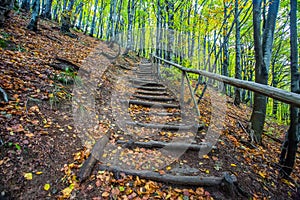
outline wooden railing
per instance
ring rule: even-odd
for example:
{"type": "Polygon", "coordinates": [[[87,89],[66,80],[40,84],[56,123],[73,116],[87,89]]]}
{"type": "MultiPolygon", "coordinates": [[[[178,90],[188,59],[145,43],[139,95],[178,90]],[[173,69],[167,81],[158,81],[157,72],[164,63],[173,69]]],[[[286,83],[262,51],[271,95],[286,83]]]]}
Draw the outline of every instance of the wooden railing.
{"type": "MultiPolygon", "coordinates": [[[[190,83],[187,73],[191,73],[201,75],[211,79],[219,81],[229,85],[259,93],[266,96],[280,101],[288,104],[292,104],[300,108],[300,94],[295,93],[284,90],[270,86],[248,81],[232,78],[226,76],[220,75],[202,70],[187,68],[162,58],[152,54],[152,58],[154,61],[158,61],[174,66],[182,72],[181,85],[180,99],[183,100],[184,94],[184,76],[187,80],[188,84],[190,92],[191,92],[194,103],[197,110],[197,115],[199,112],[198,107],[190,83]]],[[[160,73],[159,64],[158,66],[157,72],[160,73]]]]}

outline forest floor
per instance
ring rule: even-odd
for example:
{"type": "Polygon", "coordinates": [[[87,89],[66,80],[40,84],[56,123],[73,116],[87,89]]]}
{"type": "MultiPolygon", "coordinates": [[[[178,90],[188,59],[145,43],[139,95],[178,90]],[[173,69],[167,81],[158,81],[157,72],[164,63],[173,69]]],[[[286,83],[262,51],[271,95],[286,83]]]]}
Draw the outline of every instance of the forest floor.
{"type": "MultiPolygon", "coordinates": [[[[116,62],[97,61],[98,50],[107,48],[105,43],[78,32],[73,32],[79,37],[73,38],[59,33],[59,25],[53,22],[44,20],[39,21],[39,32],[33,32],[26,29],[29,20],[28,16],[21,13],[13,13],[4,28],[0,30],[0,85],[8,94],[10,99],[8,103],[0,102],[0,199],[146,199],[228,199],[218,188],[204,187],[193,187],[169,185],[122,174],[118,178],[111,172],[103,171],[96,167],[86,181],[79,183],[77,177],[82,164],[89,154],[89,150],[83,146],[82,139],[78,135],[72,106],[74,93],[72,84],[68,83],[68,78],[74,78],[74,73],[57,70],[57,66],[78,66],[84,71],[89,69],[89,64],[102,63],[97,69],[102,75],[96,84],[95,91],[95,103],[97,110],[95,117],[99,120],[96,131],[109,133],[112,140],[122,138],[122,132],[115,123],[110,101],[118,79],[129,70],[123,68],[132,68],[139,59],[135,57],[129,58],[120,57],[116,62]]],[[[299,153],[291,180],[278,178],[279,171],[278,160],[280,149],[280,143],[273,141],[267,134],[282,140],[288,127],[276,124],[268,118],[263,139],[263,146],[252,147],[248,141],[249,137],[242,128],[240,124],[246,127],[252,110],[244,105],[237,107],[232,104],[233,100],[210,89],[205,94],[199,106],[201,113],[201,121],[205,123],[205,132],[211,124],[213,113],[217,111],[212,106],[212,99],[226,99],[225,104],[220,105],[219,109],[225,111],[225,117],[218,118],[223,127],[215,150],[202,158],[194,159],[183,156],[182,160],[190,166],[199,170],[206,175],[218,176],[226,171],[234,174],[237,178],[239,187],[247,193],[254,199],[291,199],[294,194],[299,183],[300,166],[299,153]]],[[[248,199],[240,195],[238,199],[248,199]]]]}

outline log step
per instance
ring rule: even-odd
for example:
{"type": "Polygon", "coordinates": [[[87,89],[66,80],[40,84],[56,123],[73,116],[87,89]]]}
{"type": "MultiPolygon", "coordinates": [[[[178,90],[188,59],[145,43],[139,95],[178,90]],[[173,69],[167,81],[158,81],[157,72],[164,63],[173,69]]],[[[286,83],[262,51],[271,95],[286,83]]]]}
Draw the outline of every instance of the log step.
{"type": "MultiPolygon", "coordinates": [[[[124,173],[128,175],[137,176],[140,178],[147,179],[155,181],[163,182],[169,184],[173,184],[187,186],[195,186],[199,187],[208,186],[213,186],[218,187],[222,184],[227,184],[226,179],[228,179],[233,180],[232,183],[231,187],[227,186],[228,188],[234,187],[233,184],[237,182],[237,180],[236,176],[232,174],[232,175],[227,172],[224,173],[223,176],[219,177],[209,176],[210,177],[204,176],[182,176],[167,174],[160,174],[160,173],[147,170],[141,170],[123,169],[117,166],[108,166],[100,165],[98,170],[105,170],[110,171],[116,173],[117,171],[120,175],[120,173],[124,173]],[[229,178],[226,177],[231,177],[229,178]]],[[[234,188],[232,190],[232,192],[234,192],[233,190],[234,188]]]]}
{"type": "Polygon", "coordinates": [[[137,85],[133,85],[134,88],[137,88],[142,90],[153,91],[165,91],[168,89],[165,87],[153,87],[149,86],[137,85]]]}
{"type": "Polygon", "coordinates": [[[132,122],[126,122],[127,125],[135,126],[146,127],[144,128],[160,129],[172,131],[183,130],[189,130],[197,128],[197,129],[202,128],[202,127],[194,125],[178,125],[162,124],[152,124],[148,123],[132,122]]]}
{"type": "Polygon", "coordinates": [[[202,150],[206,148],[211,148],[212,146],[211,144],[207,143],[196,144],[179,142],[170,142],[172,143],[158,141],[154,141],[152,140],[147,142],[131,141],[127,141],[119,140],[118,139],[117,144],[122,144],[124,145],[132,148],[132,147],[151,148],[167,148],[170,150],[188,150],[197,151],[202,150]]]}
{"type": "Polygon", "coordinates": [[[180,113],[178,112],[173,113],[163,112],[149,112],[145,114],[151,115],[162,116],[180,116],[180,113]]]}
{"type": "Polygon", "coordinates": [[[139,85],[150,86],[154,86],[163,87],[163,84],[153,81],[146,81],[139,79],[130,79],[129,81],[133,83],[138,85],[141,84],[139,85]]]}
{"type": "Polygon", "coordinates": [[[164,95],[162,96],[169,95],[167,92],[157,91],[150,91],[136,90],[135,92],[139,94],[146,95],[155,95],[159,96],[164,95]]]}
{"type": "Polygon", "coordinates": [[[142,63],[140,64],[138,65],[140,66],[147,67],[151,67],[149,66],[153,67],[153,64],[151,63],[142,63]]]}
{"type": "Polygon", "coordinates": [[[135,94],[131,96],[141,99],[151,100],[160,101],[172,101],[176,99],[172,97],[160,96],[151,96],[137,95],[135,94]]]}
{"type": "MultiPolygon", "coordinates": [[[[155,107],[170,108],[180,108],[180,106],[176,104],[159,103],[153,102],[143,101],[135,100],[131,100],[130,99],[129,104],[141,105],[147,107],[155,107]]],[[[124,101],[127,102],[129,101],[124,101]]]]}

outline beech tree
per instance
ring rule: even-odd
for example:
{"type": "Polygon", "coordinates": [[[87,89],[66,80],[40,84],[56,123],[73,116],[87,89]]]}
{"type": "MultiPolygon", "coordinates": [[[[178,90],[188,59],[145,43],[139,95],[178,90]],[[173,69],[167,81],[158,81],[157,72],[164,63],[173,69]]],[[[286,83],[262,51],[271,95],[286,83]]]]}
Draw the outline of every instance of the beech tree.
{"type": "MultiPolygon", "coordinates": [[[[280,163],[282,167],[281,173],[282,172],[284,176],[288,176],[291,174],[295,161],[297,149],[300,137],[300,127],[299,108],[293,105],[290,105],[290,121],[291,119],[290,125],[285,142],[284,142],[282,150],[280,159],[280,163]]],[[[290,0],[290,57],[291,63],[290,61],[291,81],[291,91],[296,93],[300,93],[299,90],[300,87],[298,61],[298,53],[297,30],[297,0],[290,0]]]]}
{"type": "Polygon", "coordinates": [[[31,19],[27,27],[29,29],[33,31],[37,31],[37,26],[39,17],[40,7],[40,0],[34,0],[32,6],[32,14],[31,19]]]}
{"type": "MultiPolygon", "coordinates": [[[[273,43],[275,26],[279,5],[279,0],[270,0],[267,19],[263,33],[263,37],[261,34],[261,18],[262,0],[253,0],[253,16],[254,36],[255,58],[255,82],[267,85],[268,83],[268,74],[272,53],[272,47],[273,43]]],[[[251,118],[252,129],[254,130],[254,138],[257,143],[261,143],[261,137],[263,130],[266,115],[267,99],[264,95],[254,93],[254,103],[251,118]]]]}

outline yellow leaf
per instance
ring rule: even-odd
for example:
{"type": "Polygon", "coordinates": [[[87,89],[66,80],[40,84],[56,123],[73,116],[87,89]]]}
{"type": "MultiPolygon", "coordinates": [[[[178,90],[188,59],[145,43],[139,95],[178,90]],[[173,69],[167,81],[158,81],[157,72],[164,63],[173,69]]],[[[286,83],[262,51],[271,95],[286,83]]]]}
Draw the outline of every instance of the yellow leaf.
{"type": "Polygon", "coordinates": [[[28,137],[30,138],[34,136],[34,134],[32,133],[28,133],[24,135],[28,137]]]}
{"type": "Polygon", "coordinates": [[[68,125],[69,126],[67,126],[69,130],[72,130],[72,127],[68,125]]]}
{"type": "Polygon", "coordinates": [[[50,188],[50,183],[49,185],[48,183],[44,185],[44,190],[48,191],[50,188]]]}
{"type": "Polygon", "coordinates": [[[43,128],[48,128],[52,125],[49,124],[47,124],[43,126],[45,127],[43,128]]]}
{"type": "Polygon", "coordinates": [[[25,173],[24,176],[24,178],[28,180],[32,180],[33,176],[32,177],[32,173],[25,173]]]}
{"type": "Polygon", "coordinates": [[[207,155],[203,155],[203,158],[208,159],[209,159],[209,156],[207,155]]]}
{"type": "Polygon", "coordinates": [[[263,178],[265,178],[266,177],[264,172],[261,172],[261,171],[257,173],[263,178]]]}
{"type": "Polygon", "coordinates": [[[106,198],[109,197],[110,194],[109,193],[105,191],[106,192],[102,193],[102,197],[106,198]]]}
{"type": "Polygon", "coordinates": [[[231,164],[232,167],[236,167],[238,165],[234,164],[231,164]]]}
{"type": "Polygon", "coordinates": [[[64,198],[69,198],[71,194],[72,190],[70,187],[65,188],[63,191],[62,189],[63,197],[64,198]]]}
{"type": "Polygon", "coordinates": [[[205,173],[209,174],[211,172],[208,170],[209,169],[205,170],[205,173]]]}
{"type": "Polygon", "coordinates": [[[35,173],[38,175],[39,175],[43,173],[44,172],[39,171],[35,173]]]}
{"type": "Polygon", "coordinates": [[[166,171],[167,169],[168,171],[172,169],[172,168],[173,167],[170,166],[166,167],[166,171]]]}

